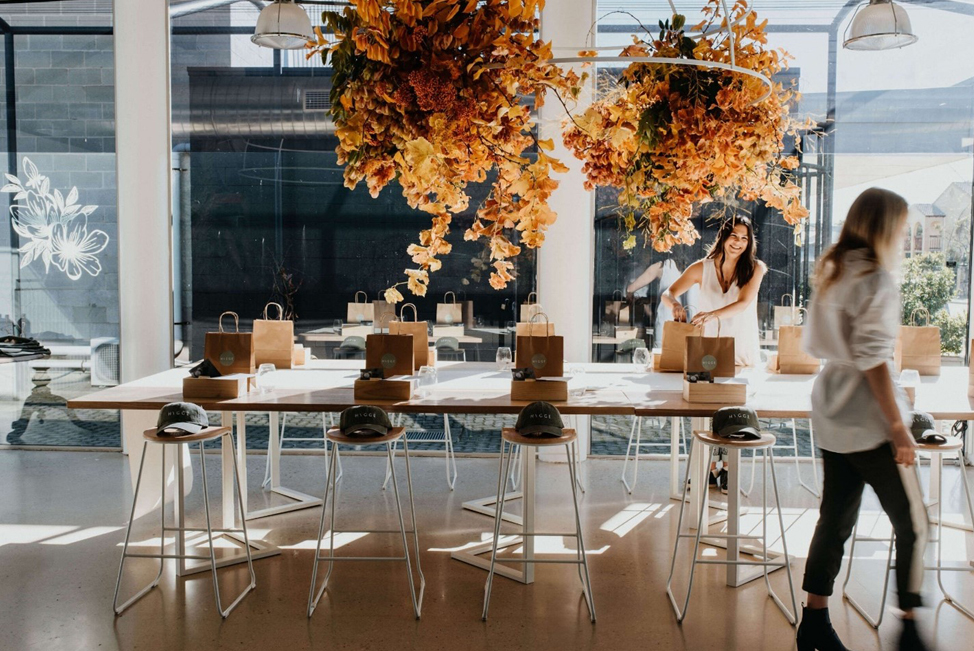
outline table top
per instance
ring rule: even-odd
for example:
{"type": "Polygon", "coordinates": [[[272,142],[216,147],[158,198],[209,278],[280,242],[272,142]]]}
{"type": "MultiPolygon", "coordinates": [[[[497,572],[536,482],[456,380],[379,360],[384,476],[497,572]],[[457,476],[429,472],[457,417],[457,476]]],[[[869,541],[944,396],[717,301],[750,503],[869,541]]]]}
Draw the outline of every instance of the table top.
{"type": "MultiPolygon", "coordinates": [[[[325,328],[318,330],[310,331],[296,335],[296,338],[303,342],[313,342],[340,343],[346,339],[349,335],[336,334],[332,328],[325,328]]],[[[478,344],[483,342],[482,338],[477,337],[463,334],[465,335],[450,335],[429,336],[428,340],[430,344],[434,344],[437,340],[447,336],[451,336],[456,339],[459,343],[478,344]]]]}
{"type": "MultiPolygon", "coordinates": [[[[554,404],[564,415],[710,416],[721,404],[686,403],[682,395],[682,373],[641,372],[632,364],[592,364],[567,364],[566,372],[578,369],[568,384],[572,394],[567,401],[554,404]]],[[[202,400],[197,403],[207,410],[260,412],[265,411],[338,412],[355,404],[353,384],[365,362],[361,360],[314,360],[306,366],[273,372],[263,378],[272,388],[264,393],[253,391],[239,398],[202,400]]],[[[510,372],[498,371],[494,363],[468,362],[442,362],[437,366],[438,380],[429,397],[400,401],[368,401],[390,411],[410,413],[517,413],[528,403],[510,399],[510,372]]],[[[748,383],[747,405],[766,418],[808,418],[814,376],[780,375],[757,369],[744,369],[736,380],[748,383]]],[[[181,382],[188,370],[180,367],[68,401],[69,409],[113,409],[156,410],[168,403],[182,401],[181,382]]],[[[968,374],[967,367],[944,367],[939,377],[923,377],[917,391],[916,407],[942,420],[974,420],[974,401],[967,396],[968,374]]]]}

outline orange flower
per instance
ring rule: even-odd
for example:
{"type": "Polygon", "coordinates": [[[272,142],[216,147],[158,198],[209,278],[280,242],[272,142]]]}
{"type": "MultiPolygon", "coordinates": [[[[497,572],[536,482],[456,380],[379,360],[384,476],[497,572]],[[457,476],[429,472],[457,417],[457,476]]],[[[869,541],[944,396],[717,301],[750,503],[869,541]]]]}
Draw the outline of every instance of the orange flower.
{"type": "MultiPolygon", "coordinates": [[[[409,290],[425,294],[428,277],[413,274],[437,271],[452,247],[448,241],[450,217],[469,208],[468,182],[484,182],[492,171],[497,175],[488,199],[479,207],[476,224],[464,233],[465,240],[487,238],[486,247],[495,262],[518,256],[521,248],[513,243],[519,235],[528,248],[542,244],[544,231],[557,219],[546,203],[557,184],[550,173],[568,171],[558,160],[539,154],[536,161],[523,155],[530,149],[553,148],[553,143],[536,143],[534,114],[519,99],[534,95],[536,107],[541,106],[549,89],[568,101],[580,94],[582,78],[551,63],[551,46],[537,38],[542,0],[354,0],[341,13],[325,12],[324,21],[337,40],[330,43],[321,36],[308,52],[328,55],[334,74],[332,114],[336,125],[338,162],[344,165],[345,186],[353,188],[363,180],[374,197],[395,178],[409,206],[430,214],[432,225],[408,251],[419,269],[409,271],[409,290]]],[[[502,288],[511,277],[507,266],[491,275],[491,286],[502,288]]]]}

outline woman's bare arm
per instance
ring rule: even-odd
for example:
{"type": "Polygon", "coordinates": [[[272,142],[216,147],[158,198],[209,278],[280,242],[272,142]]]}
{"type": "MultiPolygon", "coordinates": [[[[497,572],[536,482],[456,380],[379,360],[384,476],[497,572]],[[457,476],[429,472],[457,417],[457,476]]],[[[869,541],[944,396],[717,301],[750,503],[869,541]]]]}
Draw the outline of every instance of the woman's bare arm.
{"type": "Polygon", "coordinates": [[[686,312],[683,306],[677,299],[684,294],[695,284],[702,283],[703,265],[706,261],[702,260],[694,263],[687,268],[681,275],[661,296],[661,302],[670,309],[672,310],[674,319],[678,321],[686,321],[686,312]]]}

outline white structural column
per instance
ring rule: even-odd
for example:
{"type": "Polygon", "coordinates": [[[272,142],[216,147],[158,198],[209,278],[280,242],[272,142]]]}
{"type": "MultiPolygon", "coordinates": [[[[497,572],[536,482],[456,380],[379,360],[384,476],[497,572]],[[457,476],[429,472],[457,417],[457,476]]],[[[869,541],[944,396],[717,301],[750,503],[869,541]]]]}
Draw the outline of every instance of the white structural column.
{"type": "MultiPolygon", "coordinates": [[[[120,342],[121,381],[128,382],[171,368],[172,361],[171,252],[170,38],[168,0],[114,0],[115,103],[119,268],[120,342]]],[[[153,415],[122,412],[123,445],[130,453],[130,463],[137,464],[142,444],[141,430],[155,420],[153,415]]],[[[158,502],[159,470],[159,451],[150,447],[137,516],[149,510],[158,502]]]]}
{"type": "MultiPolygon", "coordinates": [[[[566,115],[561,104],[550,90],[540,114],[542,139],[552,139],[555,144],[553,156],[569,167],[569,173],[553,175],[560,183],[550,198],[550,206],[559,218],[547,233],[545,242],[538,256],[539,263],[538,276],[539,299],[558,334],[564,337],[566,362],[589,362],[591,355],[592,329],[592,306],[594,282],[594,223],[595,195],[583,188],[582,164],[562,145],[561,124],[566,115]]],[[[541,19],[541,38],[554,43],[554,57],[575,56],[585,43],[596,17],[596,0],[547,0],[541,19]]],[[[582,460],[586,457],[589,445],[590,417],[577,417],[576,422],[582,460]]],[[[580,110],[591,100],[594,82],[593,76],[575,109],[580,110]]],[[[564,462],[564,455],[560,449],[557,454],[541,452],[541,459],[564,462]]],[[[580,75],[582,68],[575,68],[580,75]]]]}

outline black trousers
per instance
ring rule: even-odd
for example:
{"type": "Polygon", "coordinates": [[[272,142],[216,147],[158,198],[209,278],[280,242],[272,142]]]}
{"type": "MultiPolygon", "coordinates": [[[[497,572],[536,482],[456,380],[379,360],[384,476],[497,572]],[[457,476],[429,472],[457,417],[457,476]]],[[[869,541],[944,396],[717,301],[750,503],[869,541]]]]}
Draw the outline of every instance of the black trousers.
{"type": "Polygon", "coordinates": [[[811,544],[803,581],[803,589],[811,594],[832,596],[835,579],[840,569],[845,543],[850,536],[857,520],[864,487],[867,483],[876,491],[883,509],[890,519],[896,538],[896,577],[900,609],[910,609],[921,605],[920,591],[923,575],[923,558],[927,537],[927,515],[915,469],[896,465],[891,445],[885,444],[874,450],[844,454],[822,450],[824,465],[823,492],[819,518],[811,544]]]}

